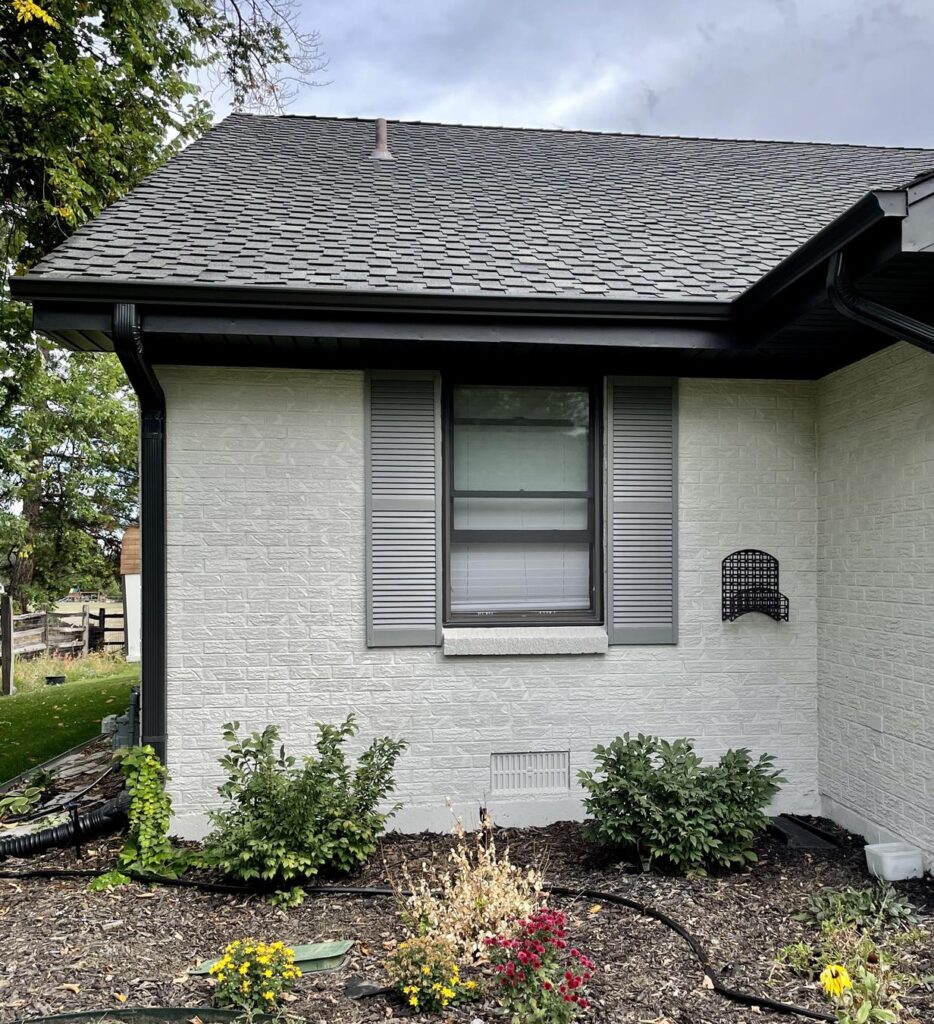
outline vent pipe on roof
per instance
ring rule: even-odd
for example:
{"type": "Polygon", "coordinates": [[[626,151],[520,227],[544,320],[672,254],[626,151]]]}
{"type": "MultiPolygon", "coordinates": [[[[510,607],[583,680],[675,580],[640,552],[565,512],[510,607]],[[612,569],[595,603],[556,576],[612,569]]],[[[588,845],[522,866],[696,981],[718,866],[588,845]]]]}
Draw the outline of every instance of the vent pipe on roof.
{"type": "Polygon", "coordinates": [[[385,118],[378,118],[376,121],[376,145],[371,154],[371,159],[384,160],[392,160],[393,157],[388,145],[388,141],[387,122],[385,118]]]}

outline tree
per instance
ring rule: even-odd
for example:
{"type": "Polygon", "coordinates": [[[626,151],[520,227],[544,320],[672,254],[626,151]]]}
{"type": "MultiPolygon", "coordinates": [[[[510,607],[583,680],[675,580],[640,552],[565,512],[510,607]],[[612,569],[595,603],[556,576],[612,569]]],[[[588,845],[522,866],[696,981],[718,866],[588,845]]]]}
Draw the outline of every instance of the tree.
{"type": "Polygon", "coordinates": [[[69,354],[34,345],[30,361],[22,367],[29,402],[14,399],[5,439],[6,460],[0,517],[0,557],[8,569],[9,592],[21,607],[55,600],[76,584],[83,589],[109,589],[116,581],[120,533],[137,515],[137,416],[132,394],[117,360],[83,353],[69,354]]]}
{"type": "Polygon", "coordinates": [[[115,358],[58,352],[31,331],[29,309],[10,300],[9,275],[27,270],[83,222],[114,201],[211,124],[211,108],[193,78],[199,74],[225,93],[234,107],[282,108],[300,83],[308,83],[324,67],[317,34],[299,29],[297,0],[7,0],[0,0],[0,567],[19,605],[50,602],[70,583],[97,584],[115,576],[116,534],[134,517],[136,504],[135,434],[130,393],[115,358]]]}

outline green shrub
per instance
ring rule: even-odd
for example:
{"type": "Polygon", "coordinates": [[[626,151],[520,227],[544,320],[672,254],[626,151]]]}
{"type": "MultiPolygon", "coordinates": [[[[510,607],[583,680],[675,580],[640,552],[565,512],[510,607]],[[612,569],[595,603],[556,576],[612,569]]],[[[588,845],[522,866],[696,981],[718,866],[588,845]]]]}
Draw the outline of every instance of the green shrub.
{"type": "Polygon", "coordinates": [[[587,794],[584,803],[590,819],[584,829],[592,841],[609,848],[636,852],[646,867],[654,865],[679,872],[702,873],[709,867],[732,867],[756,860],[752,844],[768,823],[764,809],[785,780],[773,768],[773,758],[765,754],[753,762],[747,749],[729,750],[716,765],[704,765],[688,738],[670,742],[651,736],[630,737],[628,733],[606,746],[595,747],[596,771],[581,771],[578,777],[587,794]]]}
{"type": "Polygon", "coordinates": [[[281,882],[314,876],[319,873],[346,873],[361,865],[376,848],[376,841],[393,811],[381,812],[376,808],[394,790],[393,768],[406,743],[385,737],[374,741],[351,769],[344,750],[345,741],[357,732],[352,714],[341,726],[318,723],[317,757],[307,756],[299,766],[279,743],[279,729],[271,725],[241,741],[238,736],[239,722],[224,725],[224,738],[230,751],[220,760],[228,778],[218,791],[229,802],[227,807],[211,814],[213,828],[199,861],[242,880],[263,879],[281,882]]]}

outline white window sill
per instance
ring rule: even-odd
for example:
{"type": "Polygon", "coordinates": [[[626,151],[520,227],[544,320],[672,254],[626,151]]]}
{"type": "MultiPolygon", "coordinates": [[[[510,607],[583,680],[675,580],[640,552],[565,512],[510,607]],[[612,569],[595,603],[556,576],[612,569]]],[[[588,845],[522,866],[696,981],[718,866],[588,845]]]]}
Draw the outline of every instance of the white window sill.
{"type": "Polygon", "coordinates": [[[498,627],[444,628],[443,633],[443,655],[448,656],[478,655],[485,656],[514,655],[573,655],[606,653],[609,644],[605,626],[542,626],[538,627],[498,627]]]}

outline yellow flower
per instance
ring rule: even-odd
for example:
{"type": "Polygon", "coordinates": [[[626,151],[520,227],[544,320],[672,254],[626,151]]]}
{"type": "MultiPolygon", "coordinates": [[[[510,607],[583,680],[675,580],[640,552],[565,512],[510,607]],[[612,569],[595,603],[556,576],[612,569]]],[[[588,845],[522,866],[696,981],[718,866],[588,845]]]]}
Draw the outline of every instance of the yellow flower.
{"type": "Polygon", "coordinates": [[[275,998],[273,992],[269,990],[263,992],[263,998],[267,1000],[272,1000],[275,998]]]}
{"type": "Polygon", "coordinates": [[[263,972],[263,976],[267,978],[271,978],[273,975],[273,971],[268,968],[263,972]]]}
{"type": "Polygon", "coordinates": [[[468,990],[473,990],[476,986],[476,982],[470,980],[466,982],[461,986],[468,990]]]}
{"type": "Polygon", "coordinates": [[[838,964],[830,964],[820,973],[820,981],[825,991],[832,999],[837,1000],[841,998],[843,991],[852,987],[851,979],[845,966],[838,964]]]}
{"type": "Polygon", "coordinates": [[[218,973],[217,976],[217,980],[222,983],[225,979],[226,975],[223,973],[218,973]]]}
{"type": "Polygon", "coordinates": [[[430,973],[430,968],[426,965],[424,965],[421,969],[422,974],[425,975],[429,975],[430,973]]]}
{"type": "Polygon", "coordinates": [[[455,994],[454,990],[446,987],[441,989],[442,997],[446,1000],[453,998],[455,994]]]}

